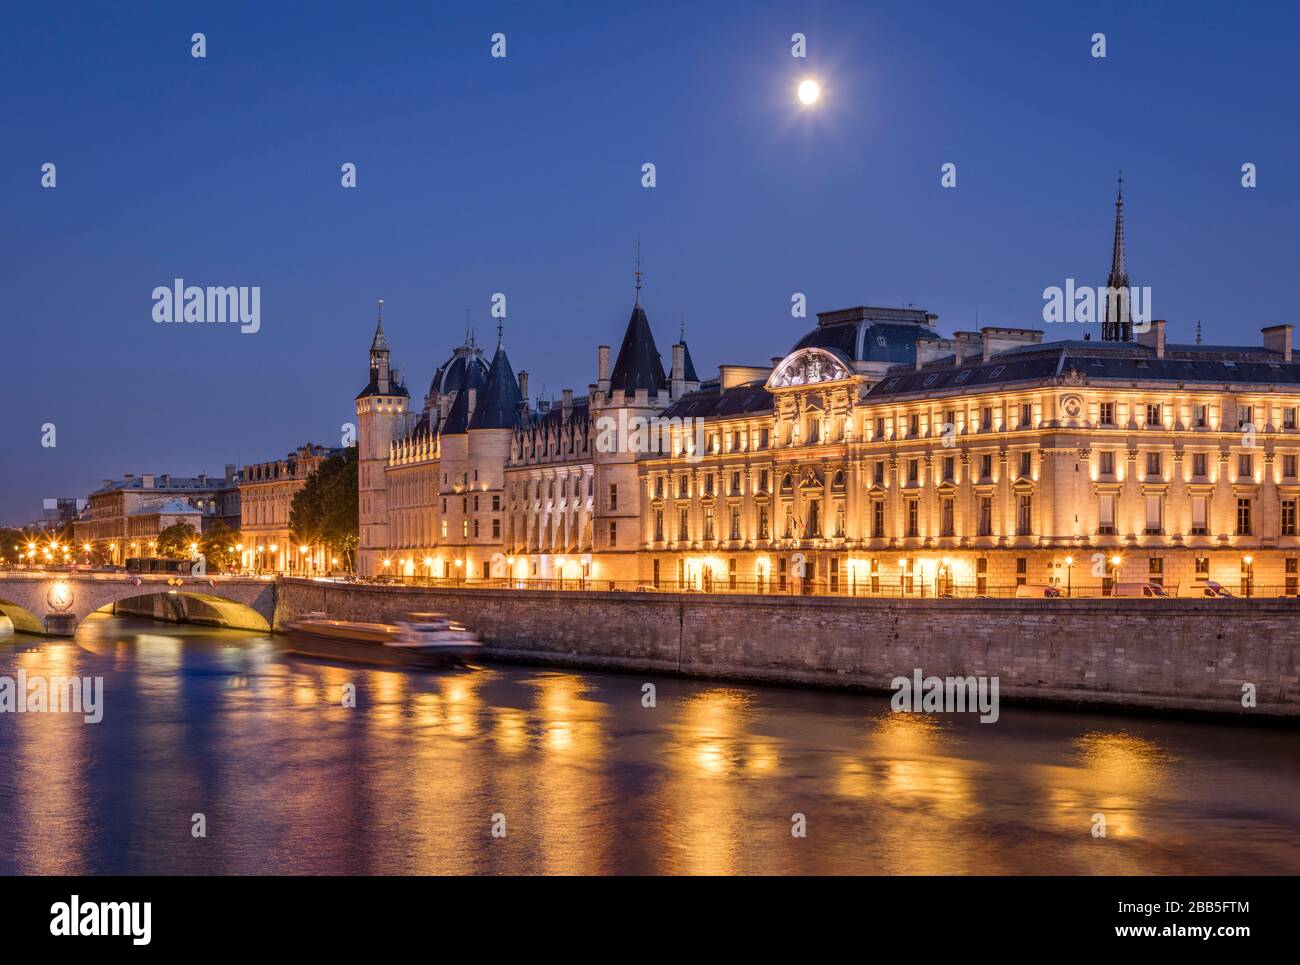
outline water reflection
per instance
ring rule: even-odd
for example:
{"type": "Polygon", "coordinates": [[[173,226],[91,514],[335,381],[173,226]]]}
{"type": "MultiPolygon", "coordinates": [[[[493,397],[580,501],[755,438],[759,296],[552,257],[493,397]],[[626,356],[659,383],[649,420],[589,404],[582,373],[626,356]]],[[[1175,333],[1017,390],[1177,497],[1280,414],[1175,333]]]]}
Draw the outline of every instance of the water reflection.
{"type": "Polygon", "coordinates": [[[1004,709],[998,724],[980,725],[975,716],[891,715],[886,698],[656,679],[656,706],[642,705],[642,677],[499,666],[479,672],[442,674],[352,667],[290,657],[266,636],[96,616],[73,641],[0,640],[0,674],[99,675],[105,677],[105,720],[92,726],[69,714],[0,714],[0,872],[7,873],[874,873],[1296,873],[1300,868],[1300,775],[1292,732],[1004,709]],[[1090,833],[1098,813],[1106,815],[1106,838],[1090,833]],[[795,814],[806,820],[807,837],[790,834],[795,814]],[[206,821],[206,838],[192,834],[196,814],[206,821]],[[505,838],[491,835],[497,815],[505,822],[505,838]]]}

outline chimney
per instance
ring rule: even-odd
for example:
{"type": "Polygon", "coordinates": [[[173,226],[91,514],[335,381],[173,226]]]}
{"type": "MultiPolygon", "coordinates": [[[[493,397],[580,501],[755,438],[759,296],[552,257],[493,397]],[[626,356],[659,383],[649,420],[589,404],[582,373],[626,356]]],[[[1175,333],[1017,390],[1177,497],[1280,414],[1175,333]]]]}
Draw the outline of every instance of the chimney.
{"type": "Polygon", "coordinates": [[[610,371],[610,347],[606,345],[598,346],[598,382],[601,393],[608,393],[609,389],[610,371]]]}
{"type": "Polygon", "coordinates": [[[924,364],[938,358],[949,351],[955,351],[955,344],[953,340],[925,336],[916,338],[914,342],[915,350],[915,369],[920,370],[924,364]]]}
{"type": "Polygon", "coordinates": [[[519,389],[521,398],[527,403],[528,399],[528,371],[521,370],[518,375],[519,389]]]}
{"type": "Polygon", "coordinates": [[[671,346],[671,366],[670,389],[671,397],[677,400],[684,392],[685,344],[677,343],[671,346]]]}
{"type": "Polygon", "coordinates": [[[1282,354],[1284,362],[1292,362],[1293,324],[1280,324],[1273,326],[1262,328],[1264,349],[1282,354]]]}
{"type": "Polygon", "coordinates": [[[224,475],[227,482],[233,481],[236,473],[236,468],[235,464],[226,464],[224,468],[224,475]]]}
{"type": "Polygon", "coordinates": [[[110,479],[103,479],[102,482],[103,485],[102,488],[108,488],[113,484],[114,480],[110,479]]]}
{"type": "MultiPolygon", "coordinates": [[[[201,485],[206,485],[208,482],[208,475],[205,473],[199,473],[198,480],[201,485]]],[[[165,476],[163,478],[165,482],[169,477],[165,476]]]]}
{"type": "Polygon", "coordinates": [[[564,416],[566,420],[570,417],[573,405],[573,390],[569,388],[562,389],[562,404],[564,416]]]}
{"type": "Polygon", "coordinates": [[[985,326],[980,329],[982,360],[987,362],[994,353],[1022,345],[1041,343],[1043,335],[1042,330],[985,326]]]}
{"type": "Polygon", "coordinates": [[[1137,343],[1155,350],[1157,358],[1163,358],[1165,354],[1166,337],[1165,332],[1166,320],[1152,320],[1146,332],[1137,332],[1137,343]]]}
{"type": "Polygon", "coordinates": [[[169,485],[171,479],[170,474],[162,474],[158,477],[160,482],[161,486],[165,487],[169,485]]]}
{"type": "Polygon", "coordinates": [[[141,478],[142,480],[142,487],[148,489],[154,488],[155,476],[152,474],[143,474],[141,478]]]}

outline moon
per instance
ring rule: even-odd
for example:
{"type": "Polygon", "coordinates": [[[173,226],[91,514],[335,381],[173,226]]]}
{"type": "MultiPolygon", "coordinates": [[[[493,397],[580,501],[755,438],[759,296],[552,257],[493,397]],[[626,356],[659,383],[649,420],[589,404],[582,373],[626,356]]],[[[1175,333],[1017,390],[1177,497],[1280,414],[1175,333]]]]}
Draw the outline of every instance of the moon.
{"type": "Polygon", "coordinates": [[[819,99],[820,95],[820,87],[818,83],[811,79],[805,79],[800,84],[797,92],[799,100],[806,105],[811,105],[819,99]]]}

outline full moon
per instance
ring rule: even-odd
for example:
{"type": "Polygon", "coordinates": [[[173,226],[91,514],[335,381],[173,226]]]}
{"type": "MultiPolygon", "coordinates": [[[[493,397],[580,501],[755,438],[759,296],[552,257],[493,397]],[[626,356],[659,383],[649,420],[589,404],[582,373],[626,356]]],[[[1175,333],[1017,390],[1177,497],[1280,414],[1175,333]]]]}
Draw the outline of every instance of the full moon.
{"type": "Polygon", "coordinates": [[[810,105],[814,103],[819,99],[820,93],[820,88],[817,82],[810,79],[801,82],[798,88],[798,96],[801,102],[806,105],[810,105]]]}

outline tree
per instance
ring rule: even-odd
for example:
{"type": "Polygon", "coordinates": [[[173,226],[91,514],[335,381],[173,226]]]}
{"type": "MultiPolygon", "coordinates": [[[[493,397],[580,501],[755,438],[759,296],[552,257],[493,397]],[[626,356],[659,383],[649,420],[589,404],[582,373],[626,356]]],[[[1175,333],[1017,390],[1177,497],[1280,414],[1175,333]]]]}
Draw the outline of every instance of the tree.
{"type": "Polygon", "coordinates": [[[344,559],[349,570],[353,569],[353,556],[359,541],[358,498],[358,457],[355,445],[332,455],[322,461],[293,499],[290,515],[290,527],[295,541],[305,543],[318,542],[329,548],[332,553],[344,559]]]}
{"type": "Polygon", "coordinates": [[[160,557],[179,558],[189,558],[192,554],[190,546],[198,541],[198,534],[192,525],[185,523],[177,523],[163,529],[159,534],[157,540],[157,551],[160,557]]]}
{"type": "Polygon", "coordinates": [[[228,568],[237,562],[239,554],[234,548],[240,541],[240,533],[227,527],[222,520],[217,519],[212,521],[199,540],[201,550],[209,567],[214,569],[228,568]]]}

